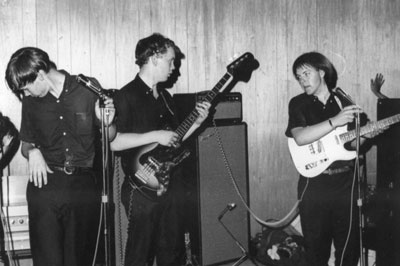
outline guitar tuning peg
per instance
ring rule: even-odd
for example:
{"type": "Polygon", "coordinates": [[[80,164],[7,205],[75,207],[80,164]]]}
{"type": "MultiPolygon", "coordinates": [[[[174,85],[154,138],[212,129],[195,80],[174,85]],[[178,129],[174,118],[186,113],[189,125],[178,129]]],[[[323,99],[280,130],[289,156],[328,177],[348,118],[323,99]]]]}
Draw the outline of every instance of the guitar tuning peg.
{"type": "Polygon", "coordinates": [[[233,56],[229,58],[227,63],[228,63],[235,61],[238,57],[239,59],[240,54],[236,53],[234,54],[233,55],[233,56]]]}

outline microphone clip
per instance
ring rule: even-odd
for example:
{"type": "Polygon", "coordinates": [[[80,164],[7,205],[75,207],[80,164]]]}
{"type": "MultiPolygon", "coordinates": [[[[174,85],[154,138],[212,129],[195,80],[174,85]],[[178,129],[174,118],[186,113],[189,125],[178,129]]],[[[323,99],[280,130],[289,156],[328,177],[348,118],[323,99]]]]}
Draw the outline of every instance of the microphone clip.
{"type": "Polygon", "coordinates": [[[93,92],[99,97],[103,103],[107,96],[108,97],[112,97],[116,90],[112,89],[106,90],[100,87],[95,85],[90,79],[82,74],[78,74],[76,78],[77,81],[93,92]]]}
{"type": "Polygon", "coordinates": [[[355,101],[353,100],[351,96],[344,92],[341,88],[337,87],[338,88],[334,88],[332,91],[334,94],[335,95],[348,104],[352,105],[356,105],[355,101]]]}

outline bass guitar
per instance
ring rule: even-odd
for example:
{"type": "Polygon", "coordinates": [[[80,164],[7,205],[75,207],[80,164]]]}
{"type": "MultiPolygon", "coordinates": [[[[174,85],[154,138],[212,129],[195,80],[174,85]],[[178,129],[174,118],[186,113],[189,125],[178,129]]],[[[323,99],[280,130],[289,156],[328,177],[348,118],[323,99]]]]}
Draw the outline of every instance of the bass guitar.
{"type": "MultiPolygon", "coordinates": [[[[317,176],[327,169],[333,162],[340,160],[351,160],[357,157],[356,151],[350,151],[345,149],[344,144],[353,140],[356,138],[356,134],[355,130],[348,131],[346,124],[345,126],[339,127],[334,130],[320,139],[310,144],[298,146],[293,138],[288,138],[288,145],[291,156],[297,170],[302,176],[310,178],[317,176]]],[[[386,129],[391,125],[400,122],[400,114],[398,114],[393,116],[374,122],[368,124],[360,128],[360,136],[379,130],[386,129]]]]}
{"type": "MultiPolygon", "coordinates": [[[[174,147],[163,146],[156,143],[137,147],[134,152],[132,151],[122,157],[122,167],[125,175],[129,177],[131,184],[138,188],[143,194],[151,199],[156,199],[167,191],[171,172],[173,168],[179,164],[190,155],[190,151],[186,149],[181,145],[174,147]]],[[[212,103],[216,96],[226,88],[232,80],[238,80],[249,79],[252,71],[259,66],[252,53],[247,52],[228,65],[226,74],[222,77],[212,90],[208,91],[203,100],[212,103]]],[[[185,135],[200,115],[195,108],[178,127],[175,131],[178,135],[180,144],[185,135]]]]}

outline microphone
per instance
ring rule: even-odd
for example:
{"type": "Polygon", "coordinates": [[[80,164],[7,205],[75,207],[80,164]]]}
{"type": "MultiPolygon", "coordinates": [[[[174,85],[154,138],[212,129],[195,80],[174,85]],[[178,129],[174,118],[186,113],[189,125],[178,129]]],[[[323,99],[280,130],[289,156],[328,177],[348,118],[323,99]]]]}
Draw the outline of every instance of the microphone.
{"type": "Polygon", "coordinates": [[[218,220],[221,220],[223,216],[224,216],[227,211],[229,211],[233,210],[236,206],[236,204],[234,203],[229,203],[219,215],[218,218],[218,220]]]}
{"type": "Polygon", "coordinates": [[[352,105],[356,105],[356,104],[352,98],[340,88],[338,87],[332,90],[335,95],[336,95],[347,102],[348,103],[352,105]]]}
{"type": "Polygon", "coordinates": [[[109,89],[111,90],[106,90],[99,87],[93,84],[93,82],[87,77],[82,74],[79,74],[76,78],[77,81],[93,92],[99,97],[103,100],[104,100],[106,96],[111,97],[112,97],[114,93],[117,90],[109,89]]]}

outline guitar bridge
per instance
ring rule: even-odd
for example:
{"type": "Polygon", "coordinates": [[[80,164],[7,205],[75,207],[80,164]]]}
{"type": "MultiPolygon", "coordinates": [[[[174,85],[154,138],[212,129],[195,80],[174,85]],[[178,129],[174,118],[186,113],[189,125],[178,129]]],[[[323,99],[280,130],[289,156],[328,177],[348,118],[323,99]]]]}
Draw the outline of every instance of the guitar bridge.
{"type": "Polygon", "coordinates": [[[149,157],[148,160],[149,162],[144,164],[142,169],[139,169],[135,174],[135,176],[141,180],[144,184],[148,184],[149,180],[153,177],[160,167],[160,164],[155,160],[151,157],[149,157]]]}

